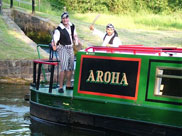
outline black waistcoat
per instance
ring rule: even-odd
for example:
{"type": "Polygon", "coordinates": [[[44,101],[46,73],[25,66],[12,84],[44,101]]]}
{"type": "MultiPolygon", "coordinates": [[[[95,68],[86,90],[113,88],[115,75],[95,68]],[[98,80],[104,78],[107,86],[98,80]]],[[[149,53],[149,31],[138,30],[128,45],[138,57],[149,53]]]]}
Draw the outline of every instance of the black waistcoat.
{"type": "MultiPolygon", "coordinates": [[[[59,30],[60,34],[60,37],[58,43],[57,41],[57,45],[61,44],[62,45],[70,45],[71,44],[71,40],[68,32],[66,29],[67,28],[61,29],[61,27],[59,26],[55,29],[59,30]]],[[[73,41],[74,39],[74,31],[75,27],[74,24],[72,24],[71,29],[71,35],[73,41]]]]}
{"type": "MultiPolygon", "coordinates": [[[[114,34],[112,38],[110,39],[109,44],[113,44],[113,41],[115,37],[118,37],[118,33],[114,30],[114,34]]],[[[103,41],[104,41],[107,35],[107,32],[103,39],[103,41]]]]}

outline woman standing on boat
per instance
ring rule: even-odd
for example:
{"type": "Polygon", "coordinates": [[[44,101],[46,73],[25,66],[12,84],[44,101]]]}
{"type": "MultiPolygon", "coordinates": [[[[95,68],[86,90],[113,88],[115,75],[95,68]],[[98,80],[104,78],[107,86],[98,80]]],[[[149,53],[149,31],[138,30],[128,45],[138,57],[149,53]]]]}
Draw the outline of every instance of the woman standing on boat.
{"type": "Polygon", "coordinates": [[[73,88],[71,84],[71,79],[74,68],[74,58],[73,43],[75,42],[76,45],[78,45],[78,41],[77,34],[75,27],[76,26],[69,21],[69,16],[67,12],[64,12],[61,16],[61,22],[54,32],[53,36],[52,45],[53,50],[57,50],[59,56],[60,62],[61,71],[60,72],[60,86],[58,91],[59,93],[63,93],[63,84],[65,77],[66,79],[66,90],[72,90],[73,88]]]}
{"type": "Polygon", "coordinates": [[[101,39],[103,39],[102,47],[103,46],[115,47],[119,47],[120,44],[121,46],[121,42],[118,36],[118,34],[115,29],[113,25],[112,24],[108,24],[106,27],[106,33],[104,33],[96,29],[95,29],[93,25],[90,26],[90,30],[92,30],[94,35],[98,35],[101,39]]]}

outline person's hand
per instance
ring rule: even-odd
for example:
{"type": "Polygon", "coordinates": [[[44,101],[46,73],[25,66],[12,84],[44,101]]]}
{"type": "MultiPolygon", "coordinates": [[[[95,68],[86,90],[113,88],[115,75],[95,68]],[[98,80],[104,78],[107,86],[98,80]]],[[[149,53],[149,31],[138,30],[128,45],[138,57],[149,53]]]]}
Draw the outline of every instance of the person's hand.
{"type": "Polygon", "coordinates": [[[51,45],[53,50],[56,51],[57,48],[53,40],[51,43],[51,45]]]}
{"type": "Polygon", "coordinates": [[[89,29],[93,31],[94,30],[94,26],[92,24],[89,28],[91,28],[89,29]]]}

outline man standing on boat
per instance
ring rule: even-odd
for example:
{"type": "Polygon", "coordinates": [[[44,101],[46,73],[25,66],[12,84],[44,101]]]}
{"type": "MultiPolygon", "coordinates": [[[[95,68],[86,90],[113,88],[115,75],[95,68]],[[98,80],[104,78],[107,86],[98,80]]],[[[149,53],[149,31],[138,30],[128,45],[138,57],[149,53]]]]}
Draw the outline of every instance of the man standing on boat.
{"type": "Polygon", "coordinates": [[[78,45],[78,41],[77,34],[75,27],[75,25],[70,22],[69,19],[69,14],[66,12],[64,12],[61,16],[61,22],[54,32],[53,36],[52,45],[53,50],[57,50],[59,56],[60,62],[61,71],[60,72],[60,86],[58,91],[59,93],[63,93],[63,84],[65,77],[66,79],[66,90],[72,90],[73,88],[71,84],[71,79],[74,68],[74,55],[73,46],[74,42],[77,46],[78,45]]]}
{"type": "Polygon", "coordinates": [[[96,29],[95,29],[93,25],[90,26],[90,30],[94,32],[93,33],[94,35],[98,35],[101,39],[103,39],[102,47],[103,46],[115,47],[119,47],[120,44],[121,46],[121,42],[118,36],[118,34],[115,29],[113,25],[112,24],[108,24],[106,27],[106,33],[104,33],[96,29]]]}

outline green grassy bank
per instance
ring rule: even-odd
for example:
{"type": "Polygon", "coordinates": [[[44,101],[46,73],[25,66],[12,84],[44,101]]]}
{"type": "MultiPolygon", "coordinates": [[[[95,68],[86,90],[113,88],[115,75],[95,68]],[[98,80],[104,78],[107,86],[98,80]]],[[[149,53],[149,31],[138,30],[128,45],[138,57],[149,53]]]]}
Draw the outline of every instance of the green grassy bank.
{"type": "MultiPolygon", "coordinates": [[[[119,37],[124,45],[139,44],[146,46],[169,46],[182,47],[182,37],[181,39],[182,32],[182,12],[178,11],[169,15],[159,14],[154,14],[143,12],[138,13],[134,13],[126,15],[106,14],[102,13],[96,22],[95,27],[100,30],[105,31],[105,27],[108,23],[112,23],[116,28],[119,34],[119,37]]],[[[5,24],[0,15],[0,59],[22,59],[37,58],[37,53],[30,48],[28,44],[24,41],[18,33],[8,28],[9,27],[5,24]]],[[[70,20],[75,24],[77,29],[78,35],[84,47],[85,48],[92,45],[101,45],[102,42],[103,41],[96,36],[92,35],[91,31],[89,30],[89,26],[98,14],[99,13],[76,13],[70,12],[70,20]]],[[[47,7],[47,8],[42,9],[42,13],[36,10],[35,15],[40,16],[56,23],[59,24],[60,20],[60,16],[63,10],[52,10],[52,9],[48,2],[46,6],[42,4],[42,6],[47,7]]],[[[26,8],[26,6],[20,8],[16,6],[13,7],[21,10],[25,10],[31,13],[31,10],[26,8]]],[[[8,8],[10,6],[3,2],[4,8],[8,8]]]]}
{"type": "MultiPolygon", "coordinates": [[[[105,31],[105,27],[108,23],[112,23],[115,27],[118,33],[123,45],[140,44],[141,46],[141,44],[145,46],[169,46],[182,47],[182,37],[181,39],[182,31],[182,23],[181,14],[172,15],[159,15],[149,14],[139,13],[141,14],[129,15],[118,15],[100,14],[100,16],[96,22],[95,27],[100,30],[104,32],[105,31]]],[[[99,13],[87,13],[83,14],[77,13],[70,13],[70,19],[76,26],[78,34],[85,48],[91,45],[101,45],[102,41],[102,39],[100,39],[96,36],[93,35],[89,29],[89,27],[94,19],[98,14],[99,13]]],[[[41,16],[59,24],[62,11],[58,13],[52,14],[48,14],[37,12],[35,13],[39,16],[41,16]]]]}
{"type": "Polygon", "coordinates": [[[15,31],[10,29],[7,25],[2,18],[1,14],[0,16],[0,58],[1,60],[10,59],[30,59],[37,58],[37,53],[31,48],[29,44],[24,41],[19,33],[15,31]]]}

